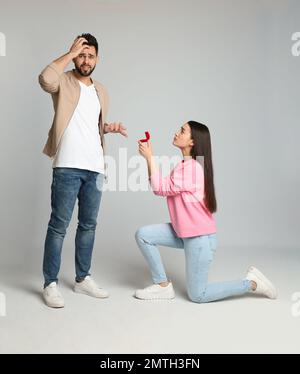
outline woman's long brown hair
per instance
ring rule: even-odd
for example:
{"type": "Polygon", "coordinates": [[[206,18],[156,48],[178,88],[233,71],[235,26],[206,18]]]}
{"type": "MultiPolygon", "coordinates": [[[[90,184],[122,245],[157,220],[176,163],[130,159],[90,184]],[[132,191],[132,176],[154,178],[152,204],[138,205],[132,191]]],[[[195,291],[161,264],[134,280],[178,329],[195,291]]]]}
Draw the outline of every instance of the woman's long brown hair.
{"type": "Polygon", "coordinates": [[[191,129],[191,135],[194,144],[191,153],[193,159],[197,160],[197,157],[203,157],[204,161],[203,165],[204,171],[204,190],[205,194],[204,199],[205,204],[208,210],[212,213],[216,212],[217,208],[216,196],[215,195],[214,180],[212,159],[211,144],[210,132],[207,126],[201,123],[194,121],[189,121],[188,123],[191,129]]]}

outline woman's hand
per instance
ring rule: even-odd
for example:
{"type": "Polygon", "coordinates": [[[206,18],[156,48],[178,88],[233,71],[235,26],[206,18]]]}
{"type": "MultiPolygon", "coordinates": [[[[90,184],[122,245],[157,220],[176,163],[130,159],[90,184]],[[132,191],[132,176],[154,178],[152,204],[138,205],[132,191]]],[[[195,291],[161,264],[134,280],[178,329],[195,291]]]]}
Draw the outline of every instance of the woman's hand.
{"type": "Polygon", "coordinates": [[[156,169],[155,158],[153,157],[152,148],[150,141],[146,142],[144,142],[138,141],[139,147],[139,151],[140,155],[144,157],[146,160],[147,161],[148,173],[149,179],[156,171],[156,169]]]}
{"type": "Polygon", "coordinates": [[[138,141],[139,147],[139,151],[140,155],[144,157],[144,158],[148,160],[151,159],[152,155],[152,147],[150,142],[144,142],[138,141]]]}

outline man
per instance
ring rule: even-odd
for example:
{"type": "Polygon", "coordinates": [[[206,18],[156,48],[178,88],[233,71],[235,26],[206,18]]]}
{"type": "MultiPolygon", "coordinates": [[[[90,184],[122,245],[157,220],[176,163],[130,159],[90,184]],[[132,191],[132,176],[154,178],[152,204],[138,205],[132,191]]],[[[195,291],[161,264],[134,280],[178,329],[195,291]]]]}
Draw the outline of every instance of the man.
{"type": "Polygon", "coordinates": [[[44,249],[43,272],[45,280],[43,294],[44,300],[49,307],[59,308],[64,307],[64,300],[57,285],[61,259],[61,254],[63,242],[73,211],[77,198],[78,200],[78,223],[75,241],[75,262],[76,274],[74,291],[99,298],[105,298],[109,296],[107,291],[98,287],[90,275],[91,260],[95,236],[95,231],[102,193],[103,178],[105,173],[104,152],[104,134],[111,132],[127,136],[126,129],[121,123],[106,124],[106,118],[108,107],[108,97],[105,88],[99,83],[90,78],[99,60],[97,39],[89,34],[83,34],[76,38],[69,51],[46,67],[39,76],[39,82],[43,90],[51,94],[55,113],[52,125],[48,134],[48,139],[43,151],[47,155],[53,159],[53,176],[51,188],[51,206],[52,210],[47,232],[44,249]],[[66,72],[63,71],[72,60],[76,68],[66,72]]]}

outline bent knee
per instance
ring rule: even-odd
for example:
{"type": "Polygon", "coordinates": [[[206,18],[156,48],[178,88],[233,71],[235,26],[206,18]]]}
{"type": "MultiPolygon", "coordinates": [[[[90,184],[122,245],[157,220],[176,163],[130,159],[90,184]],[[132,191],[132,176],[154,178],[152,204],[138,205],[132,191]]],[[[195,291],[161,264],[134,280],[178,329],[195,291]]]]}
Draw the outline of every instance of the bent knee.
{"type": "Polygon", "coordinates": [[[144,241],[147,239],[147,235],[148,229],[147,231],[147,226],[142,226],[144,227],[141,227],[137,230],[135,234],[135,238],[137,242],[144,241]]]}
{"type": "Polygon", "coordinates": [[[188,292],[188,296],[191,301],[197,303],[207,303],[208,301],[208,300],[205,294],[205,290],[204,292],[197,292],[189,290],[188,292]]]}

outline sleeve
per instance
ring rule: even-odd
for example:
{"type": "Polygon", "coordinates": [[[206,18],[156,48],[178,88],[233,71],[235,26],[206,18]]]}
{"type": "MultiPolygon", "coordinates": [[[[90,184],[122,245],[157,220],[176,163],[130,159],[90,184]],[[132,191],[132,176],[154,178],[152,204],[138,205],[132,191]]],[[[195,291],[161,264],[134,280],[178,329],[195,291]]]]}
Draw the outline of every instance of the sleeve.
{"type": "Polygon", "coordinates": [[[50,93],[54,93],[59,91],[60,79],[64,71],[60,71],[56,64],[53,61],[52,63],[46,66],[40,74],[39,77],[39,83],[42,89],[47,92],[50,93]]]}
{"type": "Polygon", "coordinates": [[[197,188],[203,177],[202,174],[202,168],[198,162],[189,162],[187,166],[183,167],[181,166],[177,167],[173,170],[169,176],[163,177],[158,169],[150,178],[150,183],[153,191],[155,195],[164,196],[174,196],[180,194],[184,192],[196,192],[197,188]]]}
{"type": "Polygon", "coordinates": [[[103,126],[108,125],[107,118],[109,107],[109,98],[108,89],[107,91],[106,87],[102,86],[103,88],[104,95],[105,99],[105,108],[104,119],[103,126]]]}

